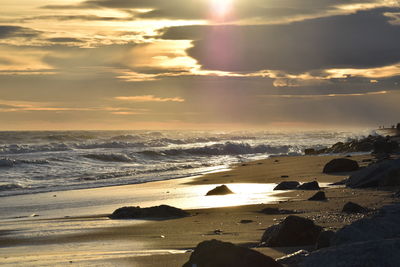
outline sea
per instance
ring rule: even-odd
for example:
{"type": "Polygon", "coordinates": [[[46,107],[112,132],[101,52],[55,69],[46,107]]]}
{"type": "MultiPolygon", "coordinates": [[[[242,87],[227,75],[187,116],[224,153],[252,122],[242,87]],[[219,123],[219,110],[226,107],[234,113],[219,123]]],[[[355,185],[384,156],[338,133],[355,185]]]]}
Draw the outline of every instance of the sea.
{"type": "Polygon", "coordinates": [[[132,184],[194,176],[226,169],[233,164],[276,156],[289,155],[303,155],[305,148],[323,148],[338,142],[361,137],[373,133],[369,130],[345,131],[300,131],[296,132],[260,131],[143,131],[13,131],[0,132],[0,197],[15,195],[101,187],[107,186],[132,184]]]}

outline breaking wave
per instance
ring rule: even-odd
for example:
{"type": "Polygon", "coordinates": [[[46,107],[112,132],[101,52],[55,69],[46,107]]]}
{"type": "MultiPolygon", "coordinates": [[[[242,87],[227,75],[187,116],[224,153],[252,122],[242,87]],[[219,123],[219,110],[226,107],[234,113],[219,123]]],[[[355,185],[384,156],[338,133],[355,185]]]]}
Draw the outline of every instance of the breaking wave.
{"type": "Polygon", "coordinates": [[[132,162],[136,160],[124,154],[87,154],[82,156],[89,159],[91,159],[106,162],[132,162]]]}

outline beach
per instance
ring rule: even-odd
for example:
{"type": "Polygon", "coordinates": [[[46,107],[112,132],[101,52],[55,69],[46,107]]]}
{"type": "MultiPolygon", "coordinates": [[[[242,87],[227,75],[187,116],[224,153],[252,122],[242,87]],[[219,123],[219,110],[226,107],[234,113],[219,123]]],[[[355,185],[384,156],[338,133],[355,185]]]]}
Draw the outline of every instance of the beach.
{"type": "MultiPolygon", "coordinates": [[[[215,239],[253,248],[257,246],[265,229],[288,216],[283,214],[269,215],[259,212],[266,207],[274,207],[295,212],[300,216],[313,219],[315,223],[326,228],[335,230],[360,218],[365,215],[348,215],[340,212],[345,202],[352,201],[372,209],[377,209],[394,201],[391,190],[361,189],[350,189],[343,186],[328,186],[328,184],[340,181],[348,177],[349,173],[330,175],[321,173],[323,166],[332,159],[342,155],[333,156],[298,156],[272,157],[268,159],[238,164],[226,171],[211,173],[203,176],[139,184],[88,189],[3,197],[0,205],[1,215],[0,257],[3,264],[11,266],[49,266],[73,264],[83,266],[181,266],[187,261],[193,248],[201,241],[215,239]],[[106,217],[116,209],[125,206],[137,206],[146,207],[155,206],[165,204],[184,209],[190,213],[189,217],[165,220],[112,220],[106,217]],[[293,180],[301,182],[318,181],[325,191],[328,201],[307,201],[316,191],[293,190],[287,191],[271,191],[273,187],[280,182],[293,180]],[[221,184],[228,185],[236,194],[224,196],[204,196],[208,191],[221,184]]],[[[299,248],[283,247],[285,248],[255,248],[266,255],[277,258],[299,250],[299,248]]],[[[358,161],[361,166],[365,166],[372,157],[368,155],[354,155],[350,158],[358,161]]]]}

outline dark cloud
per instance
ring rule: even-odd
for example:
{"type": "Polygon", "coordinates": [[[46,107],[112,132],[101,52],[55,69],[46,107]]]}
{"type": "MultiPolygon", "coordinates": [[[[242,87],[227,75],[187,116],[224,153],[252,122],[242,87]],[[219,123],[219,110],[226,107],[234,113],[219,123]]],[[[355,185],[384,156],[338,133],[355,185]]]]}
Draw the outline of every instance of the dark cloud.
{"type": "Polygon", "coordinates": [[[61,37],[57,38],[50,38],[46,40],[57,43],[69,43],[84,42],[81,40],[76,38],[61,37]]]}
{"type": "Polygon", "coordinates": [[[332,68],[368,68],[388,65],[400,62],[400,27],[389,23],[390,18],[383,13],[399,11],[399,9],[376,9],[368,11],[364,11],[349,15],[344,15],[310,20],[283,25],[231,26],[200,26],[174,27],[166,30],[162,37],[166,39],[189,39],[194,40],[194,47],[188,50],[189,55],[198,60],[205,69],[249,72],[261,70],[282,70],[295,73],[313,70],[332,68]]]}
{"type": "Polygon", "coordinates": [[[29,38],[33,38],[38,36],[41,32],[28,28],[17,26],[4,25],[0,25],[0,39],[11,38],[18,37],[29,38]]]}

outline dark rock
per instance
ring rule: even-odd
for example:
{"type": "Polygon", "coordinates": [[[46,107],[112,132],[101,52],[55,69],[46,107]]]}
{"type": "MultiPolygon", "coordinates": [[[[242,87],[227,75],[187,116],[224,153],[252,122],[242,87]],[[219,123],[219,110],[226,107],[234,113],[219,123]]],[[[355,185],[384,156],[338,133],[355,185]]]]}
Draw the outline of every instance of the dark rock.
{"type": "Polygon", "coordinates": [[[321,231],[322,231],[322,227],[315,225],[313,221],[302,217],[290,215],[286,219],[280,223],[272,226],[267,229],[264,233],[261,240],[261,245],[266,246],[274,247],[295,246],[299,246],[314,245],[316,242],[321,231]]]}
{"type": "Polygon", "coordinates": [[[316,150],[312,148],[307,148],[309,149],[305,149],[304,153],[306,154],[304,155],[315,155],[316,154],[316,150]]]}
{"type": "Polygon", "coordinates": [[[351,202],[349,202],[345,204],[342,210],[342,212],[349,213],[365,213],[369,211],[370,210],[366,208],[361,206],[358,204],[351,202]]]}
{"type": "Polygon", "coordinates": [[[281,178],[289,178],[289,176],[287,175],[282,175],[281,178]]]}
{"type": "Polygon", "coordinates": [[[311,201],[323,201],[327,200],[325,193],[322,191],[320,191],[318,192],[307,200],[311,201]]]}
{"type": "Polygon", "coordinates": [[[283,266],[270,257],[251,249],[237,246],[231,243],[214,240],[210,241],[204,241],[198,244],[194,251],[191,255],[189,261],[182,266],[185,267],[191,267],[195,266],[200,267],[281,267],[283,266]]]}
{"type": "Polygon", "coordinates": [[[395,160],[386,160],[363,169],[351,175],[348,180],[346,184],[348,187],[355,188],[378,187],[379,186],[395,186],[400,185],[400,159],[395,160]]]}
{"type": "Polygon", "coordinates": [[[226,185],[222,185],[220,186],[219,186],[215,188],[214,189],[209,191],[206,195],[206,196],[215,195],[221,195],[234,194],[226,185]]]}
{"type": "Polygon", "coordinates": [[[316,248],[317,249],[325,248],[330,246],[332,241],[331,241],[333,237],[335,234],[336,233],[330,230],[326,230],[328,231],[322,231],[319,236],[317,241],[316,248]]]}
{"type": "Polygon", "coordinates": [[[355,171],[359,169],[359,165],[358,165],[357,161],[352,160],[345,158],[341,158],[337,159],[334,159],[327,163],[324,168],[323,171],[323,173],[329,173],[344,172],[348,172],[355,171]]]}
{"type": "Polygon", "coordinates": [[[253,220],[241,220],[240,223],[243,224],[248,224],[254,222],[253,220]]]}
{"type": "Polygon", "coordinates": [[[276,259],[276,261],[282,264],[289,266],[296,266],[300,264],[300,263],[304,261],[305,257],[309,256],[310,253],[308,251],[304,250],[300,250],[292,254],[287,255],[283,257],[276,259]]]}
{"type": "Polygon", "coordinates": [[[185,217],[191,215],[183,210],[173,207],[166,205],[160,205],[162,206],[148,207],[150,208],[130,207],[123,207],[116,210],[109,216],[112,219],[129,219],[148,218],[159,219],[166,218],[170,218],[185,217]]]}
{"type": "Polygon", "coordinates": [[[302,190],[319,190],[320,188],[318,182],[314,181],[310,182],[304,183],[298,186],[297,189],[302,190]]]}
{"type": "Polygon", "coordinates": [[[267,207],[260,211],[261,213],[269,215],[287,214],[292,214],[297,213],[296,211],[284,210],[278,209],[280,208],[267,207]]]}
{"type": "Polygon", "coordinates": [[[371,241],[349,244],[336,247],[331,247],[318,250],[313,252],[301,262],[298,266],[303,267],[349,267],[377,267],[384,266],[391,267],[400,266],[400,239],[396,238],[397,239],[391,239],[375,241],[371,241]]]}
{"type": "Polygon", "coordinates": [[[292,190],[297,188],[297,185],[298,187],[300,183],[296,181],[285,181],[280,183],[273,189],[276,190],[292,190]]]}
{"type": "Polygon", "coordinates": [[[396,142],[389,139],[385,139],[383,140],[379,140],[374,143],[374,148],[373,152],[374,154],[383,153],[387,153],[389,154],[394,152],[398,150],[399,148],[399,144],[396,142]]]}

